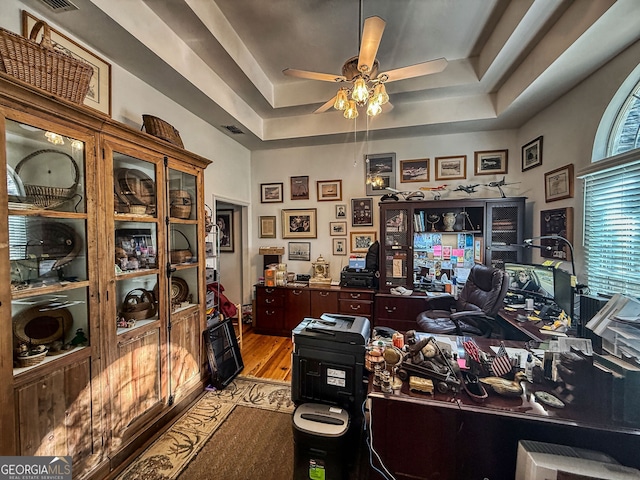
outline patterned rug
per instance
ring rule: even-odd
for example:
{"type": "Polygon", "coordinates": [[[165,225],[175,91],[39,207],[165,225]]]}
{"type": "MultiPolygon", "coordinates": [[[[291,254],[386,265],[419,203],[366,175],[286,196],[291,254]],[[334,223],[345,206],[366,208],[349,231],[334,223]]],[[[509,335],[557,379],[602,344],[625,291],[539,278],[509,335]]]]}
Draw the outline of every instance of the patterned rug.
{"type": "Polygon", "coordinates": [[[141,454],[117,479],[122,480],[174,480],[178,476],[237,406],[242,406],[292,414],[295,408],[290,397],[290,383],[238,376],[224,390],[207,392],[160,437],[141,454]]]}

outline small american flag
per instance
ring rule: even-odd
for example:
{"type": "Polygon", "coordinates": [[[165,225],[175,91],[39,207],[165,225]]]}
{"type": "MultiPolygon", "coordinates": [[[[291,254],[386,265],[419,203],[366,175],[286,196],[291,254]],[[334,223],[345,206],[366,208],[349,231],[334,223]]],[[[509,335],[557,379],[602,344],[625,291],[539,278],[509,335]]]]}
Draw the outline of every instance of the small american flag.
{"type": "Polygon", "coordinates": [[[478,363],[480,363],[479,349],[476,343],[472,340],[468,340],[463,343],[463,345],[464,349],[468,356],[474,360],[478,363]]]}
{"type": "Polygon", "coordinates": [[[503,342],[501,342],[500,347],[492,363],[491,369],[492,369],[494,375],[500,377],[511,371],[512,367],[509,357],[503,342]]]}

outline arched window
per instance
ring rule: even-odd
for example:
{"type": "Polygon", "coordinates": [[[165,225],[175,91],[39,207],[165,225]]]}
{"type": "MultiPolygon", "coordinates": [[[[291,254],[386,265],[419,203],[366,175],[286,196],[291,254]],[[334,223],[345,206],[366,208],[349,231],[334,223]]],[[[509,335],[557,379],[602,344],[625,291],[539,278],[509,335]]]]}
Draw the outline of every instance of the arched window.
{"type": "MultiPolygon", "coordinates": [[[[640,81],[629,91],[628,86],[621,87],[626,90],[624,102],[614,99],[620,106],[613,122],[601,127],[610,127],[607,142],[607,157],[593,162],[581,175],[584,180],[584,224],[585,262],[587,273],[587,283],[592,292],[603,294],[619,293],[640,298],[640,81]]],[[[636,69],[636,79],[640,75],[636,69]]]]}

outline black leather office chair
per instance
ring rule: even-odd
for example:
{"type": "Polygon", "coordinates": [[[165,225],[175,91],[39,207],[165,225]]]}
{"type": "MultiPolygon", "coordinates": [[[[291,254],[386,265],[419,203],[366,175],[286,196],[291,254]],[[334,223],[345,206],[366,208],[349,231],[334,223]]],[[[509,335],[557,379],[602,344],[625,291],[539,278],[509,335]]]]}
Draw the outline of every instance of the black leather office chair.
{"type": "Polygon", "coordinates": [[[481,264],[476,264],[472,268],[465,284],[456,301],[453,297],[447,297],[448,305],[442,305],[444,298],[440,297],[429,299],[428,304],[432,302],[437,309],[429,309],[419,314],[417,318],[418,330],[424,332],[435,334],[463,335],[468,336],[501,337],[501,332],[497,325],[495,318],[505,298],[509,285],[509,275],[503,270],[486,266],[481,264]]]}

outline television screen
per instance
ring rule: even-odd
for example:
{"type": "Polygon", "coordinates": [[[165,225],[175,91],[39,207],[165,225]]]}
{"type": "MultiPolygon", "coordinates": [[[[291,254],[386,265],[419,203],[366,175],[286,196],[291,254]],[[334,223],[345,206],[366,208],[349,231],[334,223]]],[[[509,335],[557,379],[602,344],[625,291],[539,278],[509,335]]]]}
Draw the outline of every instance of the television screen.
{"type": "Polygon", "coordinates": [[[538,296],[550,299],[554,299],[555,295],[554,268],[549,266],[512,263],[505,262],[504,267],[505,271],[509,274],[509,291],[526,295],[538,296]]]}

